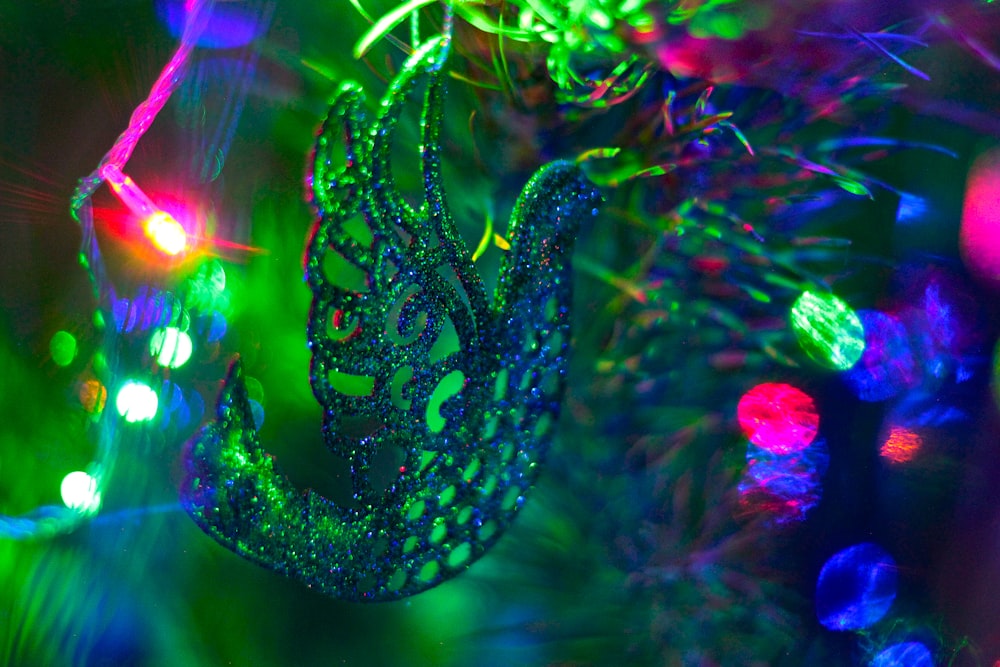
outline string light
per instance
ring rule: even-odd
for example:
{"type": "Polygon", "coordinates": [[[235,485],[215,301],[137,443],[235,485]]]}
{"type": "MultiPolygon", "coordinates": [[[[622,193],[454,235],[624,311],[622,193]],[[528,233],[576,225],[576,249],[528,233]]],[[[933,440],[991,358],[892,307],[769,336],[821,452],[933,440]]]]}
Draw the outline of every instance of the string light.
{"type": "Polygon", "coordinates": [[[140,219],[144,233],[157,249],[170,256],[175,256],[186,250],[188,245],[186,229],[168,213],[160,209],[131,178],[123,173],[119,167],[113,164],[106,164],[100,170],[101,177],[108,183],[121,202],[140,219]]]}

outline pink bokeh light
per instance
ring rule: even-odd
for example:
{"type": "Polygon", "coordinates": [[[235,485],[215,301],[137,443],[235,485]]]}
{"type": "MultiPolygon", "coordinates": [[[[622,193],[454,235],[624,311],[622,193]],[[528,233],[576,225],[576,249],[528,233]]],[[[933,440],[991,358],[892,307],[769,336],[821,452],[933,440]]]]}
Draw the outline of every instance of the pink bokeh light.
{"type": "Polygon", "coordinates": [[[965,266],[974,277],[985,285],[995,290],[1000,290],[1000,148],[994,148],[981,155],[973,164],[968,174],[960,230],[960,251],[965,266]]]}
{"type": "Polygon", "coordinates": [[[778,383],[761,383],[742,395],[737,407],[737,418],[743,432],[752,443],[773,453],[782,455],[803,450],[817,437],[819,422],[819,415],[812,398],[800,390],[790,385],[778,383]]]}

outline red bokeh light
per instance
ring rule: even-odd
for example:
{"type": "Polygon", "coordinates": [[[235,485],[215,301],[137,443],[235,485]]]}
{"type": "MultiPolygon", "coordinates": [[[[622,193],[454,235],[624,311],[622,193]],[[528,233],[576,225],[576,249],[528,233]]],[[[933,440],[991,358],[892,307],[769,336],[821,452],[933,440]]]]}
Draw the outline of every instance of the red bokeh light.
{"type": "Polygon", "coordinates": [[[737,416],[741,429],[751,442],[762,448],[779,455],[800,451],[812,443],[818,433],[819,415],[812,398],[800,390],[790,385],[778,383],[764,383],[756,386],[742,396],[737,407],[737,416]]]}

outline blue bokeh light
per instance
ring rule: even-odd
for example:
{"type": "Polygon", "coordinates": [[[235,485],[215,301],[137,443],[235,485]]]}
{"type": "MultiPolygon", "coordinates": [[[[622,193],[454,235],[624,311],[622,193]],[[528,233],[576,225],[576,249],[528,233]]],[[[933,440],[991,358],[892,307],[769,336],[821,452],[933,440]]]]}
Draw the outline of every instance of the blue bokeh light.
{"type": "Polygon", "coordinates": [[[895,561],[884,549],[872,543],[862,543],[836,553],[824,564],[817,581],[815,603],[817,616],[821,624],[829,629],[839,631],[864,629],[879,621],[888,611],[896,597],[897,587],[897,569],[895,561]]]}
{"type": "Polygon", "coordinates": [[[866,341],[865,350],[857,364],[842,375],[845,382],[861,400],[874,402],[886,400],[915,385],[919,379],[917,364],[910,348],[906,328],[897,318],[875,311],[861,310],[858,314],[864,328],[866,341]]]}
{"type": "Polygon", "coordinates": [[[934,667],[933,659],[929,650],[924,644],[917,642],[906,642],[893,645],[880,652],[870,663],[870,667],[934,667]]]}
{"type": "MultiPolygon", "coordinates": [[[[206,24],[196,43],[201,48],[225,49],[244,46],[263,34],[269,25],[271,8],[268,3],[216,3],[206,24]]],[[[179,39],[183,32],[187,16],[185,4],[182,0],[162,0],[157,7],[160,17],[166,24],[172,36],[179,39]]]]}
{"type": "Polygon", "coordinates": [[[778,525],[804,520],[809,512],[818,504],[822,495],[822,479],[828,467],[829,455],[825,442],[819,437],[806,449],[786,455],[777,454],[752,444],[748,445],[746,456],[747,466],[738,485],[740,513],[747,516],[767,514],[766,525],[778,525]]]}

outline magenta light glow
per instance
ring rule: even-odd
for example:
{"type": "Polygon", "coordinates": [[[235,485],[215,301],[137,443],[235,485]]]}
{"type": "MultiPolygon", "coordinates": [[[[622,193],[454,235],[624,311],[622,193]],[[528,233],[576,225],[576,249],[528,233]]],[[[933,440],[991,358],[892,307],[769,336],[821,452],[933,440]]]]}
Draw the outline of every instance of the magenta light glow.
{"type": "Polygon", "coordinates": [[[751,443],[776,454],[787,454],[805,449],[816,437],[819,424],[819,415],[812,398],[800,390],[790,385],[777,383],[764,383],[754,387],[742,396],[737,407],[737,417],[741,428],[751,443]]]}
{"type": "Polygon", "coordinates": [[[1000,290],[1000,148],[995,148],[980,156],[973,164],[968,174],[960,230],[960,249],[963,260],[970,273],[987,286],[1000,290]]]}

